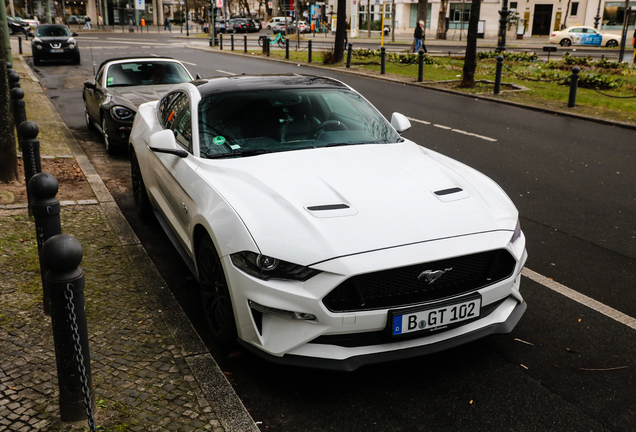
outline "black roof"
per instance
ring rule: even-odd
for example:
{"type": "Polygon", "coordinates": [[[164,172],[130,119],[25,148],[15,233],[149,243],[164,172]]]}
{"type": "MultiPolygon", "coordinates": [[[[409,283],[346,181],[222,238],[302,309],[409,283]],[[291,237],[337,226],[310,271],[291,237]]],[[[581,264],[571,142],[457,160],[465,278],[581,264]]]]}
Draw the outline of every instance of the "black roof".
{"type": "Polygon", "coordinates": [[[272,90],[312,88],[325,88],[350,89],[345,84],[332,78],[307,75],[293,74],[275,75],[242,75],[227,77],[219,77],[197,80],[191,83],[196,85],[202,97],[206,97],[215,94],[232,93],[236,92],[266,90],[272,90]]]}
{"type": "Polygon", "coordinates": [[[147,56],[131,56],[127,57],[124,57],[110,58],[103,61],[99,66],[97,70],[99,71],[105,64],[114,61],[130,60],[147,59],[151,58],[154,60],[175,60],[171,57],[163,56],[161,57],[147,56]]]}

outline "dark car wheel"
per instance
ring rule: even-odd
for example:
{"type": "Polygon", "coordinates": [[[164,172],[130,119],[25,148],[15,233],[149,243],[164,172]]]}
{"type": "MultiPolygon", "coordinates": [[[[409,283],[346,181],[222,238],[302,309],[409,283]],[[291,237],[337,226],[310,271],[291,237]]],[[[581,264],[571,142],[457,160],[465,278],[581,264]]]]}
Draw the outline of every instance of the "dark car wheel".
{"type": "Polygon", "coordinates": [[[137,213],[142,219],[147,220],[152,214],[152,209],[145,185],[143,179],[136,154],[134,150],[131,150],[130,154],[131,174],[133,196],[137,213]]]}
{"type": "Polygon", "coordinates": [[[567,47],[572,45],[572,41],[568,38],[567,38],[560,40],[560,45],[564,47],[567,47]]]}
{"type": "Polygon", "coordinates": [[[221,345],[227,345],[236,340],[236,325],[227,283],[222,266],[214,245],[209,236],[205,235],[198,248],[197,259],[197,264],[199,276],[200,292],[205,319],[214,339],[221,345]]]}
{"type": "Polygon", "coordinates": [[[617,47],[619,45],[617,40],[609,40],[606,45],[608,47],[617,47]]]}
{"type": "Polygon", "coordinates": [[[104,140],[105,147],[106,153],[110,155],[114,154],[115,150],[114,147],[111,142],[109,135],[108,125],[107,122],[105,114],[102,118],[102,133],[104,140]]]}

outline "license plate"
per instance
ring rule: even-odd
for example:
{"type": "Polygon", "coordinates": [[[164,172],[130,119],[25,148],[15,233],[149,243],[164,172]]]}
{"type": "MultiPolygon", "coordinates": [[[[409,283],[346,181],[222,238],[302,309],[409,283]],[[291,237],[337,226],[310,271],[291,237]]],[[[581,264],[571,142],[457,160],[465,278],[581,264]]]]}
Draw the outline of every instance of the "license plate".
{"type": "Polygon", "coordinates": [[[393,315],[392,322],[392,334],[396,336],[424,330],[440,330],[450,325],[479,317],[481,305],[481,297],[472,297],[463,301],[452,303],[446,303],[431,307],[427,307],[417,310],[417,309],[406,312],[402,311],[395,311],[389,313],[393,315]]]}
{"type": "Polygon", "coordinates": [[[50,52],[53,53],[62,53],[65,51],[62,49],[51,49],[50,52]]]}

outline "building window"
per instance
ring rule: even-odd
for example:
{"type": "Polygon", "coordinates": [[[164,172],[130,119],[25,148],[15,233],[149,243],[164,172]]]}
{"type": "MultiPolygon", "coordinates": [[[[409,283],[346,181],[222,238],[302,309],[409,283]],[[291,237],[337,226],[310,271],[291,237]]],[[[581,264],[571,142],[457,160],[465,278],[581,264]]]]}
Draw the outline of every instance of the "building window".
{"type": "Polygon", "coordinates": [[[516,10],[517,8],[517,4],[519,3],[515,2],[510,2],[510,9],[512,10],[516,10]]]}
{"type": "Polygon", "coordinates": [[[468,25],[470,16],[471,4],[467,4],[450,4],[450,10],[449,29],[468,29],[468,25]]]}
{"type": "Polygon", "coordinates": [[[577,2],[573,2],[571,5],[571,16],[577,16],[578,14],[579,3],[577,2]]]}

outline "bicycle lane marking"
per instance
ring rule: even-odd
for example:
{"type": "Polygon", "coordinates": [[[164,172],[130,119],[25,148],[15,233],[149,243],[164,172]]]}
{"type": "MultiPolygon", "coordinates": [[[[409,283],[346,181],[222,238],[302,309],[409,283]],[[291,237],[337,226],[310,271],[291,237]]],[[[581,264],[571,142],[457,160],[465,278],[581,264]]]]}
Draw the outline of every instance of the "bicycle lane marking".
{"type": "Polygon", "coordinates": [[[492,142],[497,142],[497,139],[469,132],[443,125],[437,124],[433,124],[430,122],[410,117],[406,117],[411,121],[416,122],[421,124],[430,125],[441,129],[448,130],[465,135],[470,136],[487,141],[492,142]]]}
{"type": "Polygon", "coordinates": [[[572,300],[606,316],[635,330],[636,330],[636,318],[631,317],[606,305],[580,293],[553,280],[527,268],[522,269],[522,275],[554,291],[567,297],[572,300]]]}

